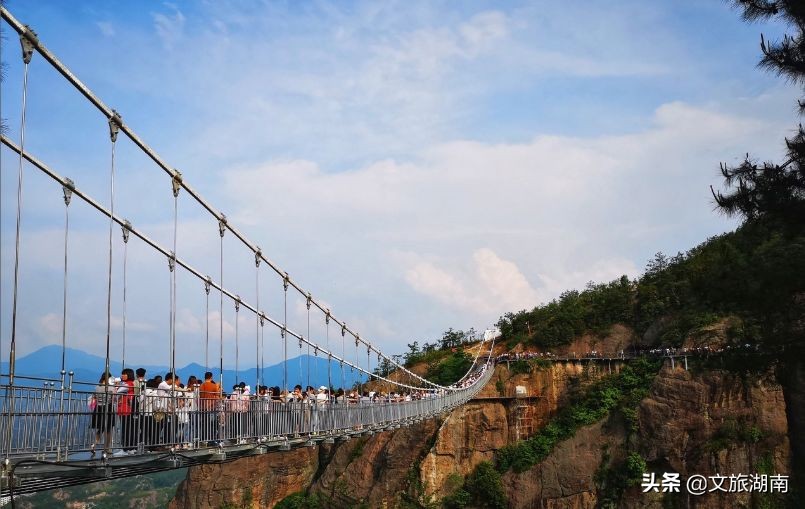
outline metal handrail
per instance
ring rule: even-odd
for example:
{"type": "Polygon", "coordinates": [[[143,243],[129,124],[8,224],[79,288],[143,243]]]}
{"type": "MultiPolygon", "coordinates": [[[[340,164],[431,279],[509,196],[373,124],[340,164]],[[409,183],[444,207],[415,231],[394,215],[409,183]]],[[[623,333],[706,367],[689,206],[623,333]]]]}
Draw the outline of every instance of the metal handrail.
{"type": "Polygon", "coordinates": [[[323,402],[283,402],[237,394],[226,399],[200,397],[198,390],[191,392],[144,390],[140,394],[114,393],[117,387],[97,387],[95,391],[75,390],[73,385],[47,384],[43,387],[33,387],[0,385],[0,390],[10,392],[2,401],[3,411],[14,400],[10,434],[5,420],[1,422],[0,437],[10,437],[11,442],[0,444],[1,450],[8,450],[12,462],[32,458],[59,462],[97,458],[112,454],[145,455],[164,451],[193,450],[208,447],[223,448],[253,443],[284,442],[297,438],[318,439],[386,429],[408,424],[446,412],[472,399],[489,380],[494,370],[486,364],[470,386],[451,391],[413,393],[423,398],[397,402],[378,399],[370,402],[335,401],[331,397],[323,402]]]}

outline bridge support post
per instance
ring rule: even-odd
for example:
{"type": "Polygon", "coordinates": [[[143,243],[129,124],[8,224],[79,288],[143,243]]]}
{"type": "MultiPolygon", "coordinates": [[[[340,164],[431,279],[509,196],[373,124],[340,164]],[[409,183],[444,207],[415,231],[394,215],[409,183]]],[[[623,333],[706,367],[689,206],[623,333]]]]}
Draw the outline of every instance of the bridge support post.
{"type": "Polygon", "coordinates": [[[675,365],[674,358],[673,356],[670,357],[671,361],[671,367],[673,371],[675,369],[675,365]]]}
{"type": "Polygon", "coordinates": [[[17,479],[9,469],[4,464],[2,475],[0,475],[0,486],[3,492],[8,493],[17,488],[17,479]]]}
{"type": "Polygon", "coordinates": [[[686,355],[684,358],[683,356],[684,362],[684,368],[686,372],[688,369],[688,359],[686,355]]]}

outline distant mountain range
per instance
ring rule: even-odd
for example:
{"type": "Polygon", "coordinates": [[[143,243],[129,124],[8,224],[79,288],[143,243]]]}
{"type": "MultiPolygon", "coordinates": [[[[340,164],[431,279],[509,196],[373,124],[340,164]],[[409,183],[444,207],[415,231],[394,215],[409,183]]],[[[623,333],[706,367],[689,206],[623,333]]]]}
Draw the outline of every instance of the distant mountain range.
{"type": "MultiPolygon", "coordinates": [[[[62,348],[58,345],[49,345],[16,360],[15,376],[59,380],[60,374],[62,348]]],[[[299,384],[304,386],[308,384],[308,360],[310,368],[309,384],[315,386],[328,385],[327,358],[303,355],[288,359],[287,365],[287,380],[290,387],[299,384]]],[[[74,371],[74,381],[96,385],[105,365],[105,358],[76,349],[67,348],[65,352],[66,371],[74,371]]],[[[257,377],[257,367],[248,369],[240,369],[237,375],[234,369],[223,369],[224,389],[229,389],[238,381],[243,381],[254,387],[257,377]]],[[[282,386],[283,376],[283,362],[263,368],[262,384],[270,386],[282,386]]],[[[207,369],[195,362],[176,370],[184,384],[192,374],[201,379],[207,369]]],[[[164,376],[170,369],[164,365],[129,365],[133,370],[143,366],[147,371],[146,377],[150,378],[158,374],[164,376]]],[[[331,362],[331,378],[333,386],[337,387],[341,386],[341,368],[338,362],[331,362]]],[[[350,386],[360,378],[357,371],[351,372],[349,366],[344,366],[345,385],[350,386]]],[[[123,367],[119,361],[110,360],[110,370],[113,375],[119,376],[123,367]]],[[[21,385],[39,386],[42,382],[22,379],[15,382],[21,385]]],[[[218,366],[211,366],[209,370],[213,372],[216,380],[220,379],[218,366]]],[[[0,369],[4,373],[8,373],[8,362],[1,362],[0,369]]],[[[247,357],[249,364],[254,360],[247,357]]]]}

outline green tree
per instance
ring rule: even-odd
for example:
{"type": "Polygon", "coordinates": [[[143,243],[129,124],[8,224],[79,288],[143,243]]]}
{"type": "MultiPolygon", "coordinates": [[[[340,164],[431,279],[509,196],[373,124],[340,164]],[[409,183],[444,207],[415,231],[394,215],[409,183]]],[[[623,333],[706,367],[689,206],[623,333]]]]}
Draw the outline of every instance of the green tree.
{"type": "MultiPolygon", "coordinates": [[[[805,132],[800,124],[796,135],[786,139],[787,153],[783,163],[759,162],[747,155],[740,165],[733,167],[721,164],[721,170],[728,192],[712,192],[717,205],[726,215],[739,215],[749,220],[765,217],[781,221],[786,224],[802,224],[805,214],[805,132]]],[[[779,18],[794,34],[786,34],[780,41],[768,41],[761,35],[762,57],[758,66],[776,73],[796,84],[805,85],[805,8],[801,1],[787,0],[734,0],[735,5],[742,9],[744,18],[749,21],[779,18]]],[[[799,100],[800,113],[805,113],[805,101],[799,100]]]]}

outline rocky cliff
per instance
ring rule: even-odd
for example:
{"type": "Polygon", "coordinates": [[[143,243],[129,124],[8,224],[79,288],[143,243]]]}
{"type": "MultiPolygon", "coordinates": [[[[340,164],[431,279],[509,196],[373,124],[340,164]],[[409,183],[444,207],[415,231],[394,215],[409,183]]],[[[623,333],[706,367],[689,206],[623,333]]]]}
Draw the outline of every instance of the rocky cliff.
{"type": "MultiPolygon", "coordinates": [[[[497,367],[494,377],[478,398],[438,420],[328,446],[258,456],[228,464],[191,468],[170,507],[177,508],[271,507],[289,494],[302,491],[319,495],[330,506],[412,507],[436,504],[453,489],[456,480],[469,475],[480,462],[492,459],[499,448],[527,437],[543,426],[571,396],[595,381],[622,368],[620,363],[586,362],[535,364],[529,372],[515,374],[504,364],[497,367]],[[509,398],[517,385],[527,386],[529,398],[509,398]]],[[[637,411],[637,429],[632,432],[617,413],[577,431],[572,437],[558,444],[548,457],[525,472],[506,472],[501,480],[510,507],[548,507],[590,508],[605,504],[612,495],[606,474],[623,468],[627,448],[644,458],[648,472],[679,472],[683,480],[692,474],[753,473],[763,469],[782,474],[792,471],[788,397],[770,374],[742,379],[725,371],[672,369],[667,364],[659,373],[637,411]]],[[[725,507],[756,502],[748,494],[694,497],[687,495],[644,494],[634,485],[618,496],[618,505],[629,507],[725,507]]]]}

